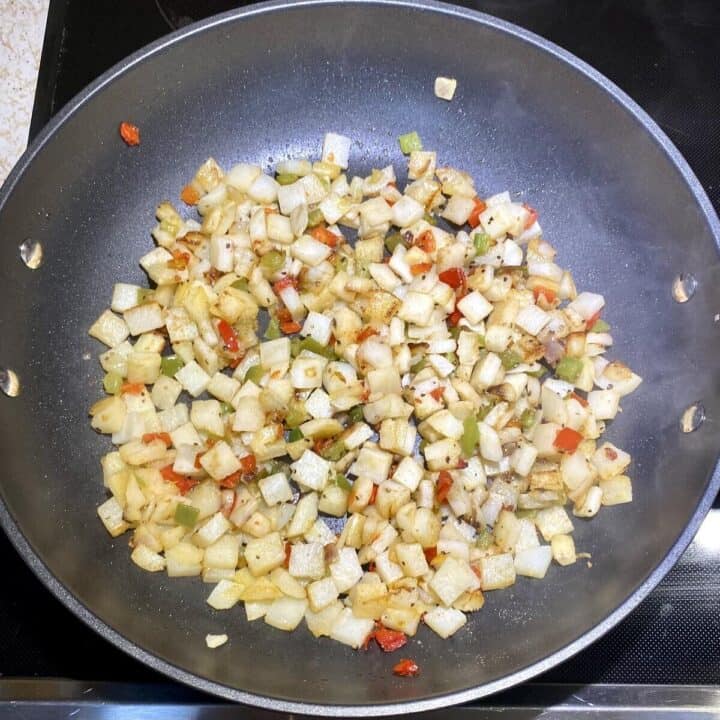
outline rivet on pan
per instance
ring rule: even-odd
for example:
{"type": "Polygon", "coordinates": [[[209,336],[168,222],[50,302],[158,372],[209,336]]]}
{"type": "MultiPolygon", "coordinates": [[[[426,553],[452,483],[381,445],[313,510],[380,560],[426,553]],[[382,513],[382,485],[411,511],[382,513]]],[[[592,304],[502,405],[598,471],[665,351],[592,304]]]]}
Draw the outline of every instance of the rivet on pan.
{"type": "Polygon", "coordinates": [[[695,402],[685,410],[681,418],[681,430],[685,433],[689,433],[695,431],[702,425],[706,418],[705,409],[701,402],[695,402]]]}
{"type": "Polygon", "coordinates": [[[0,388],[8,397],[17,397],[20,393],[20,383],[18,377],[14,371],[0,368],[0,388]]]}
{"type": "Polygon", "coordinates": [[[698,282],[693,274],[687,273],[681,273],[674,279],[672,287],[672,294],[675,301],[679,303],[685,303],[693,297],[698,287],[698,282]]]}
{"type": "Polygon", "coordinates": [[[43,258],[43,249],[41,243],[27,238],[19,247],[20,255],[24,263],[29,269],[34,270],[38,268],[42,264],[43,258]]]}

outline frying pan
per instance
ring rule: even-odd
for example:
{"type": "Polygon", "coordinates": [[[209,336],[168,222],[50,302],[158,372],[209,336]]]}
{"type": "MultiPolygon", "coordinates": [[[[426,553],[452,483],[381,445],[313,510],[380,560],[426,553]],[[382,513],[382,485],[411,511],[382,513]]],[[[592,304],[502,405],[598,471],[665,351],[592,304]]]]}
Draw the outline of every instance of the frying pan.
{"type": "Polygon", "coordinates": [[[720,227],[704,192],[672,144],[636,104],[591,68],[553,45],[514,26],[474,12],[430,2],[311,2],[259,4],[191,26],[137,53],[104,75],[74,100],[43,131],[6,182],[0,200],[0,367],[17,372],[21,392],[16,398],[0,395],[1,523],[17,549],[51,591],[100,634],[136,658],[178,680],[231,699],[277,710],[321,714],[374,715],[425,710],[473,699],[530,678],[582,649],[625,616],[657,583],[689,542],[718,489],[717,442],[711,420],[720,415],[718,336],[713,316],[720,308],[720,285],[715,281],[720,227]],[[140,571],[128,560],[127,537],[111,542],[94,513],[104,496],[98,461],[110,444],[89,430],[87,404],[102,394],[97,345],[86,330],[107,303],[113,281],[143,282],[137,260],[148,247],[155,203],[171,197],[209,154],[226,166],[246,159],[270,167],[284,157],[318,154],[323,133],[331,130],[353,137],[352,166],[364,172],[392,162],[402,167],[396,135],[415,129],[444,162],[471,171],[484,195],[509,188],[539,208],[545,231],[581,287],[605,293],[616,340],[612,355],[628,362],[646,380],[608,431],[608,437],[633,455],[634,503],[604,510],[594,522],[576,521],[575,544],[592,555],[592,566],[552,567],[544,582],[521,580],[510,590],[488,594],[486,607],[448,642],[422,630],[406,649],[422,668],[419,679],[400,679],[390,673],[396,658],[376,651],[360,654],[300,630],[291,636],[245,620],[242,611],[215,613],[204,603],[209,589],[196,579],[172,580],[140,571]],[[458,93],[450,104],[433,97],[432,84],[439,73],[458,78],[458,93]],[[680,431],[683,410],[702,401],[708,420],[691,434],[680,431]],[[26,240],[42,245],[44,261],[35,271],[22,264],[17,245],[26,240]],[[679,273],[695,275],[697,288],[687,303],[674,301],[672,283],[679,273]],[[122,119],[141,126],[141,147],[126,148],[116,133],[122,119]],[[225,630],[232,640],[219,650],[207,650],[203,635],[225,630]]]}

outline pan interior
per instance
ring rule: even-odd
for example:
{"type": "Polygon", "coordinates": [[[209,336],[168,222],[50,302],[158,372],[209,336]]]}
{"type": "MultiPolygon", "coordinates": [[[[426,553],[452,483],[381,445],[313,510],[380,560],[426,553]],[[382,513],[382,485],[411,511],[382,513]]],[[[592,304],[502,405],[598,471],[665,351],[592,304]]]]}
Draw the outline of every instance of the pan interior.
{"type": "Polygon", "coordinates": [[[291,6],[212,24],[150,54],[91,95],[55,130],[7,196],[0,212],[0,338],[0,363],[17,371],[24,389],[19,398],[0,397],[0,453],[5,460],[0,489],[11,516],[51,573],[93,614],[134,644],[176,668],[217,684],[209,688],[241,700],[308,702],[314,712],[332,705],[372,705],[431,700],[474,688],[477,695],[572,644],[621,606],[666,558],[707,490],[717,454],[707,423],[691,435],[678,432],[681,413],[691,402],[702,399],[709,417],[718,416],[720,374],[713,317],[720,304],[715,281],[718,254],[712,229],[683,175],[640,121],[601,86],[548,51],[480,17],[392,4],[339,3],[291,6]],[[270,168],[281,158],[319,154],[324,131],[335,131],[352,137],[351,168],[358,172],[391,164],[404,167],[396,136],[413,129],[444,163],[471,171],[481,195],[508,189],[539,209],[545,233],[582,288],[604,293],[617,344],[611,355],[623,359],[646,379],[609,430],[608,438],[633,454],[634,504],[604,510],[594,522],[576,521],[576,547],[592,554],[592,566],[552,567],[544,582],[522,580],[509,591],[488,594],[486,606],[449,642],[422,630],[406,651],[422,668],[422,678],[411,682],[391,676],[395,658],[374,651],[361,655],[301,630],[290,636],[246,620],[241,610],[217,614],[204,603],[210,588],[197,580],[173,580],[139,571],[128,559],[127,537],[111,542],[94,513],[104,496],[99,460],[110,444],[90,431],[85,410],[102,392],[97,346],[86,330],[108,302],[113,281],[144,282],[136,260],[150,248],[154,206],[162,199],[174,199],[199,164],[212,154],[225,168],[244,159],[270,168]],[[16,247],[27,237],[43,243],[44,264],[33,273],[20,263],[16,247]],[[670,285],[678,272],[693,272],[700,282],[690,303],[674,303],[670,285]],[[440,74],[458,78],[457,96],[450,104],[433,97],[433,79],[440,74]],[[125,119],[141,127],[142,145],[129,149],[117,137],[117,125],[125,119]],[[207,650],[204,635],[226,631],[232,640],[220,650],[207,650]]]}

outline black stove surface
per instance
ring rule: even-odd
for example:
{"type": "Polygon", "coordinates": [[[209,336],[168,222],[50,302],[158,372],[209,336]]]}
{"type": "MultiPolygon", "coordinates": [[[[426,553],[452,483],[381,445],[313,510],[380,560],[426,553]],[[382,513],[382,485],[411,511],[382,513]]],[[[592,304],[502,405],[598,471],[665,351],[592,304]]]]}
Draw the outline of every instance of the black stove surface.
{"type": "MultiPolygon", "coordinates": [[[[633,0],[599,0],[591,4],[565,0],[479,1],[457,3],[515,22],[555,42],[589,62],[625,90],[649,112],[682,151],[716,206],[720,210],[720,87],[720,6],[712,0],[633,0]]],[[[719,684],[720,672],[720,509],[711,511],[695,541],[666,579],[626,620],[590,648],[541,677],[543,683],[719,684]]],[[[202,2],[186,0],[96,0],[90,5],[80,0],[51,0],[31,135],[36,132],[72,96],[115,62],[179,25],[243,4],[217,0],[202,2]]],[[[96,636],[49,594],[20,559],[4,537],[0,535],[0,564],[9,580],[0,596],[0,673],[6,676],[62,677],[96,681],[161,682],[165,680],[96,636]]]]}

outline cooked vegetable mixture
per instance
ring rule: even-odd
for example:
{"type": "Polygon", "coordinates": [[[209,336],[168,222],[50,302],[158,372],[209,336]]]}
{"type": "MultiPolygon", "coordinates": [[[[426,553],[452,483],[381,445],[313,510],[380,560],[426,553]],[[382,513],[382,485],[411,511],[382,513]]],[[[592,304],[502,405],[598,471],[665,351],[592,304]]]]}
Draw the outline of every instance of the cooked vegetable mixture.
{"type": "MultiPolygon", "coordinates": [[[[242,601],[248,618],[291,632],[304,620],[310,631],[359,649],[373,638],[387,652],[403,647],[422,621],[444,639],[457,632],[484,603],[484,592],[512,586],[518,576],[543,579],[552,563],[574,564],[573,518],[592,518],[603,507],[632,500],[628,453],[599,438],[626,396],[642,379],[623,364],[603,357],[614,340],[601,314],[606,301],[594,292],[577,292],[571,274],[555,262],[556,250],[543,238],[536,211],[504,192],[481,199],[470,174],[437,164],[436,153],[424,150],[419,135],[411,132],[398,139],[408,158],[408,184],[400,191],[392,165],[362,177],[347,175],[351,139],[327,133],[320,162],[298,159],[279,162],[274,178],[252,164],[238,164],[226,171],[210,158],[180,194],[184,203],[196,207],[200,220],[185,217],[168,201],[159,205],[153,236],[158,245],[139,260],[154,287],[116,283],[110,305],[89,331],[109,347],[100,357],[107,396],[91,406],[92,428],[110,435],[118,449],[102,457],[104,482],[111,495],[97,510],[112,537],[131,531],[132,560],[146,571],[165,571],[170,577],[197,576],[214,585],[207,603],[225,611],[242,601]]],[[[417,665],[404,659],[394,670],[403,675],[417,674],[417,665]]]]}

